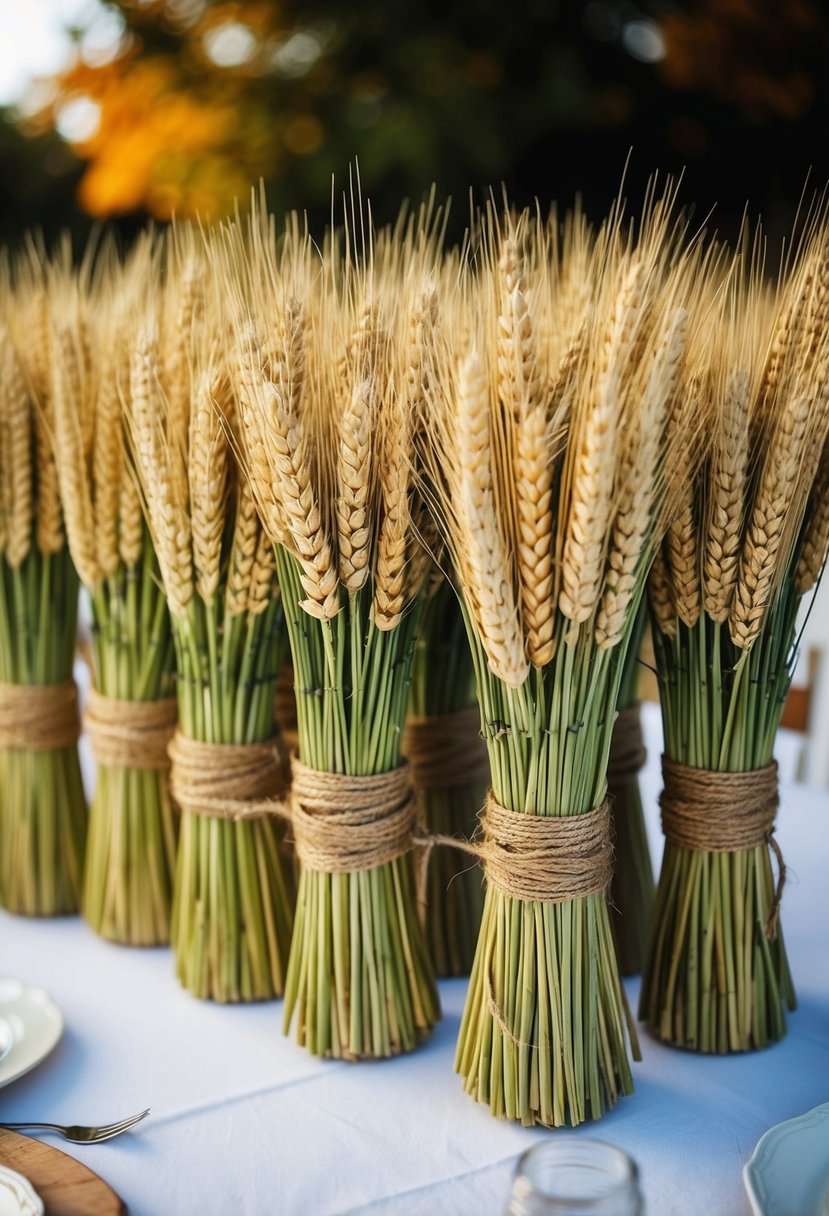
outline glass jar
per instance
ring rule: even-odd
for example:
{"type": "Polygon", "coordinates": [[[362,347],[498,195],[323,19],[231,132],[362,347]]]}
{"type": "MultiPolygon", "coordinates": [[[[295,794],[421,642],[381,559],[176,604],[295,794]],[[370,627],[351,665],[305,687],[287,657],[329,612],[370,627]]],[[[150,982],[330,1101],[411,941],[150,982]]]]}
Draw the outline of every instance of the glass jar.
{"type": "Polygon", "coordinates": [[[588,1138],[558,1137],[538,1144],[523,1154],[517,1166],[507,1216],[644,1216],[644,1207],[638,1181],[638,1170],[632,1159],[620,1149],[605,1142],[588,1138]]]}

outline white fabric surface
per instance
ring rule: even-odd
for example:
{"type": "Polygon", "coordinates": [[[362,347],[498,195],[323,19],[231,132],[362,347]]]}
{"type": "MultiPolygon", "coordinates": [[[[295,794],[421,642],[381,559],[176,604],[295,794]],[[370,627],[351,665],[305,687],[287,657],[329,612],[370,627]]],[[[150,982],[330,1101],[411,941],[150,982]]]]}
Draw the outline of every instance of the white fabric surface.
{"type": "MultiPolygon", "coordinates": [[[[62,1122],[110,1121],[151,1105],[153,1113],[136,1132],[93,1149],[55,1143],[85,1161],[123,1195],[133,1216],[331,1216],[342,1213],[400,1216],[498,1216],[505,1207],[516,1159],[534,1141],[548,1134],[600,1136],[626,1149],[640,1165],[648,1216],[748,1216],[740,1171],[758,1138],[769,1126],[829,1099],[829,835],[829,793],[786,787],[777,833],[791,870],[782,917],[801,1004],[786,1039],[763,1053],[745,1057],[703,1058],[662,1047],[642,1033],[643,1062],[635,1067],[636,1092],[599,1123],[574,1132],[531,1131],[496,1121],[463,1092],[451,1065],[465,986],[460,980],[441,984],[444,1018],[429,1044],[410,1057],[382,1063],[353,1065],[315,1060],[280,1033],[281,1004],[225,1008],[197,1001],[181,990],[172,975],[169,951],[127,949],[104,944],[80,920],[30,922],[0,914],[0,972],[46,988],[64,1011],[67,1032],[52,1056],[31,1074],[0,1092],[0,1120],[41,1119],[62,1122]]],[[[642,778],[654,847],[659,845],[657,817],[659,731],[657,707],[647,707],[646,726],[652,760],[642,778]]],[[[635,1010],[639,982],[631,981],[627,992],[635,1010]]]]}

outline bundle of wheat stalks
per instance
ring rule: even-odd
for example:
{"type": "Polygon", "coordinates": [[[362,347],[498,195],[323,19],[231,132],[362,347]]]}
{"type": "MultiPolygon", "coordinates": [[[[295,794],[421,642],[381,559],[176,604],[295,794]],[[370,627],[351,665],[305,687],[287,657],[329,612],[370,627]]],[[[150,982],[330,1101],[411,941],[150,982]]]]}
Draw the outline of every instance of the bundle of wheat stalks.
{"type": "Polygon", "coordinates": [[[127,445],[121,399],[129,374],[128,330],[136,302],[152,274],[153,248],[148,240],[140,240],[124,266],[109,246],[74,272],[68,247],[46,266],[50,331],[53,443],[68,547],[76,570],[89,595],[92,614],[91,662],[92,688],[86,722],[99,765],[87,839],[82,908],[91,925],[105,937],[124,944],[155,945],[168,942],[175,852],[175,826],[166,780],[166,747],[175,719],[172,672],[173,652],[167,607],[127,445]]]}
{"type": "MultiPolygon", "coordinates": [[[[93,695],[86,719],[98,761],[82,906],[96,930],[122,943],[173,942],[179,979],[196,995],[232,1002],[285,995],[284,1026],[319,1056],[380,1058],[416,1048],[440,1016],[433,973],[472,970],[456,1058],[466,1089],[500,1116],[554,1126],[597,1117],[632,1087],[629,1052],[638,1050],[620,979],[608,906],[613,847],[606,783],[616,711],[632,703],[647,581],[665,725],[665,857],[651,923],[641,1013],[660,1038],[703,1051],[746,1050],[780,1036],[793,994],[778,922],[779,894],[769,856],[776,795],[772,747],[796,651],[797,608],[821,575],[829,547],[829,345],[826,223],[816,216],[775,287],[766,287],[758,244],[729,251],[685,232],[670,188],[631,225],[619,205],[595,232],[577,211],[563,219],[485,210],[461,250],[444,250],[440,215],[431,207],[378,233],[356,205],[320,248],[294,216],[280,235],[262,208],[220,229],[149,235],[122,259],[105,243],[73,270],[67,249],[50,258],[36,248],[0,272],[0,764],[0,901],[18,911],[49,914],[78,906],[86,816],[75,747],[78,725],[72,670],[78,576],[91,598],[93,695]],[[298,737],[289,765],[274,723],[274,688],[291,650],[298,737]],[[299,873],[296,912],[281,820],[287,818],[299,873]]],[[[627,866],[618,953],[637,958],[651,879],[639,805],[632,791],[615,829],[627,866]]]]}
{"type": "Polygon", "coordinates": [[[701,1052],[746,1051],[780,1038],[785,1030],[785,1007],[794,1008],[794,995],[778,920],[779,896],[770,860],[771,833],[777,800],[773,747],[796,656],[796,624],[800,601],[821,576],[829,544],[829,266],[826,228],[817,217],[776,288],[763,282],[761,245],[749,246],[709,281],[708,327],[689,353],[682,389],[704,419],[711,443],[686,470],[677,513],[650,575],[650,599],[665,732],[665,791],[662,810],[667,836],[641,997],[641,1014],[659,1038],[701,1052]],[[697,811],[687,777],[701,789],[704,779],[711,826],[676,821],[697,811]],[[722,829],[737,822],[748,835],[721,840],[722,829]]]}
{"type": "Polygon", "coordinates": [[[172,789],[181,813],[171,935],[179,979],[194,994],[224,1002],[263,999],[282,995],[292,919],[289,878],[280,849],[280,833],[274,820],[238,803],[277,793],[279,770],[273,721],[274,685],[284,651],[284,631],[272,547],[259,522],[250,489],[234,457],[238,424],[224,351],[215,279],[208,282],[207,251],[186,228],[167,246],[163,277],[156,261],[147,271],[130,359],[126,404],[137,473],[170,613],[175,647],[179,729],[172,745],[172,789]]]}
{"type": "Polygon", "coordinates": [[[72,676],[77,616],[77,577],[67,547],[50,435],[54,420],[54,374],[57,356],[50,341],[47,287],[42,251],[31,245],[12,270],[5,258],[0,266],[0,567],[0,904],[13,912],[31,915],[51,915],[78,911],[87,816],[76,744],[79,731],[77,700],[72,676]]]}

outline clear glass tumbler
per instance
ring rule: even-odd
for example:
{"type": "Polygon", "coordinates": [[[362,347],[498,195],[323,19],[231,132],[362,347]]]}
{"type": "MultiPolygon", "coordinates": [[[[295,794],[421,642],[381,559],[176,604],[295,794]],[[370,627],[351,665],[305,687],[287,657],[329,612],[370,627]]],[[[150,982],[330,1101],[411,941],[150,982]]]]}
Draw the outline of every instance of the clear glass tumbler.
{"type": "Polygon", "coordinates": [[[507,1216],[645,1216],[636,1163],[620,1149],[605,1142],[588,1138],[559,1137],[538,1144],[523,1154],[516,1169],[507,1216]]]}

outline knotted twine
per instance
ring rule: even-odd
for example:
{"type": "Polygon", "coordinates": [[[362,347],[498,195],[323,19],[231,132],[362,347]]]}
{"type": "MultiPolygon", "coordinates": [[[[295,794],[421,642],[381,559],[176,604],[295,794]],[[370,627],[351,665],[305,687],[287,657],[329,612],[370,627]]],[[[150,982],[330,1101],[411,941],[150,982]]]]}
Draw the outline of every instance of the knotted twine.
{"type": "Polygon", "coordinates": [[[218,744],[189,739],[178,729],[169,744],[168,751],[171,764],[170,785],[171,794],[181,809],[203,816],[238,821],[259,818],[276,813],[280,804],[272,796],[280,789],[281,773],[281,760],[276,736],[262,743],[242,744],[218,744]]]}
{"type": "Polygon", "coordinates": [[[641,722],[640,705],[636,703],[619,710],[613,728],[607,775],[608,785],[616,788],[626,785],[634,779],[645,765],[647,757],[641,722]]]}
{"type": "Polygon", "coordinates": [[[76,685],[72,680],[53,684],[27,685],[0,682],[0,748],[36,752],[56,751],[74,745],[80,736],[80,723],[76,685]]]}
{"type": "Polygon", "coordinates": [[[488,780],[490,769],[486,745],[480,734],[480,712],[477,706],[470,706],[448,714],[409,717],[403,735],[402,750],[410,765],[413,786],[418,791],[456,788],[488,780]]]}
{"type": "Polygon", "coordinates": [[[83,717],[83,724],[90,738],[93,753],[99,765],[114,768],[163,771],[169,768],[168,746],[174,733],[177,720],[177,703],[174,697],[148,701],[125,700],[107,696],[91,688],[88,701],[83,717]]]}
{"type": "Polygon", "coordinates": [[[777,764],[773,761],[763,768],[741,772],[721,772],[687,766],[663,755],[662,762],[664,788],[660,796],[662,825],[666,840],[675,846],[700,852],[738,852],[768,845],[774,851],[778,864],[778,878],[765,925],[766,936],[772,941],[776,937],[780,906],[786,879],[786,868],[781,850],[774,836],[774,823],[779,801],[777,764]]]}

